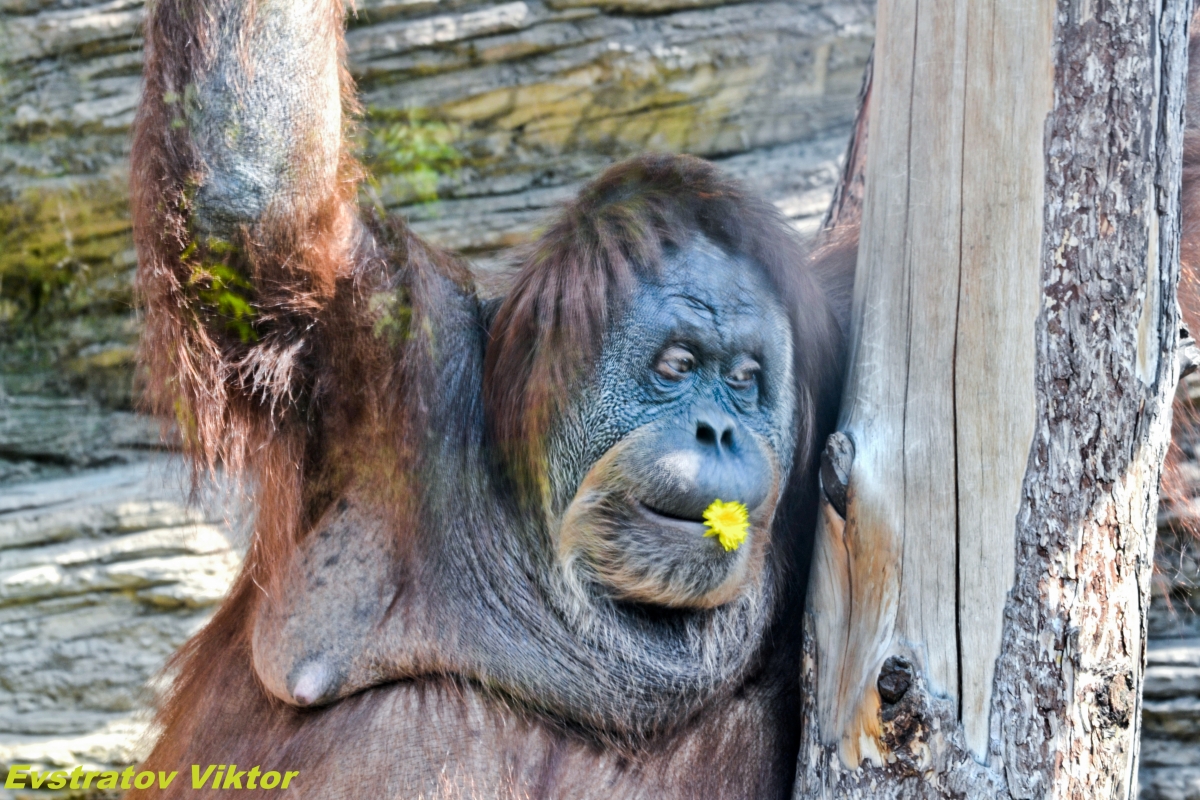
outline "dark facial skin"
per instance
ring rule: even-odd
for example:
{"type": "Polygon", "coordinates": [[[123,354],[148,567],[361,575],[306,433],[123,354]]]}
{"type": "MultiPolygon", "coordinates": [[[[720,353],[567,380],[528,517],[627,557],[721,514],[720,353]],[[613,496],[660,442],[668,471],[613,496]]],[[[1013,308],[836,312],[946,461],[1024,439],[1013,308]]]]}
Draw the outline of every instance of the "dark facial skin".
{"type": "Polygon", "coordinates": [[[583,436],[584,447],[574,451],[580,461],[566,472],[582,476],[556,531],[559,556],[571,571],[606,588],[615,598],[678,607],[710,607],[727,602],[757,576],[773,513],[794,446],[791,335],[787,317],[764,278],[754,266],[733,259],[704,239],[667,256],[658,280],[640,285],[604,347],[596,384],[589,391],[569,436],[583,436]],[[707,536],[702,513],[716,499],[742,502],[749,510],[751,525],[748,539],[734,551],[727,551],[714,536],[707,536]]]}

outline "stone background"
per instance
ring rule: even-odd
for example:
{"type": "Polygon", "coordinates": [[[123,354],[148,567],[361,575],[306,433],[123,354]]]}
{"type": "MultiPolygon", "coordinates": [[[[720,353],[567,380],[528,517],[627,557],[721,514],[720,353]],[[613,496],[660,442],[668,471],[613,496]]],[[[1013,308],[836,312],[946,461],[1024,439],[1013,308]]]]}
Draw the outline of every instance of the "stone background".
{"type": "MultiPolygon", "coordinates": [[[[484,269],[494,265],[496,250],[525,240],[554,205],[575,192],[579,183],[621,157],[650,150],[689,152],[718,159],[776,202],[803,226],[812,227],[825,209],[873,35],[873,3],[869,0],[793,0],[723,4],[709,0],[521,0],[496,4],[456,0],[359,0],[346,39],[365,114],[357,136],[359,151],[377,178],[365,190],[371,200],[407,214],[420,234],[471,255],[484,269]]],[[[133,261],[126,194],[129,132],[140,88],[142,3],[137,0],[0,0],[0,355],[10,393],[86,394],[109,406],[129,408],[136,325],[130,292],[133,261]]]]}
{"type": "Polygon", "coordinates": [[[1177,396],[1174,448],[1175,465],[1166,480],[1184,488],[1176,493],[1183,500],[1160,504],[1152,599],[1148,617],[1150,642],[1143,706],[1142,758],[1139,778],[1141,800],[1200,800],[1200,374],[1192,374],[1180,386],[1177,396]]]}
{"type": "MultiPolygon", "coordinates": [[[[196,503],[185,503],[186,476],[155,423],[129,412],[134,394],[133,354],[138,328],[131,287],[133,260],[126,196],[128,133],[140,87],[142,3],[135,0],[0,0],[0,764],[119,765],[133,761],[145,744],[146,714],[164,658],[208,617],[236,570],[246,524],[241,498],[216,475],[196,503]]],[[[557,204],[615,159],[650,150],[690,152],[712,158],[772,200],[803,231],[814,231],[832,195],[873,33],[874,2],[849,0],[722,3],[703,0],[557,0],[486,3],[445,0],[361,0],[349,23],[348,52],[366,109],[356,138],[359,152],[375,176],[363,196],[408,216],[419,233],[469,255],[482,277],[504,264],[504,249],[525,241],[557,204]]],[[[1146,687],[1143,799],[1200,800],[1200,606],[1200,545],[1168,525],[1200,514],[1200,505],[1164,512],[1151,622],[1154,637],[1146,687]]],[[[1200,467],[1184,435],[1185,473],[1200,482],[1200,467]]]]}

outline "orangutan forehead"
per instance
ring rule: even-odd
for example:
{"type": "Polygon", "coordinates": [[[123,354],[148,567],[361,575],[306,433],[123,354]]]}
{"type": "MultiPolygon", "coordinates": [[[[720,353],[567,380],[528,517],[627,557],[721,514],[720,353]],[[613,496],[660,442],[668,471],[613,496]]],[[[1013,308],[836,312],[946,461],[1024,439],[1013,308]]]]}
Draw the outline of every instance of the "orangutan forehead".
{"type": "Polygon", "coordinates": [[[621,327],[656,327],[654,323],[671,323],[682,328],[719,329],[738,338],[761,338],[761,334],[773,335],[781,326],[786,328],[786,313],[776,290],[758,265],[744,256],[730,254],[703,236],[697,235],[687,247],[668,249],[654,273],[644,278],[628,299],[619,320],[609,323],[621,327]]]}

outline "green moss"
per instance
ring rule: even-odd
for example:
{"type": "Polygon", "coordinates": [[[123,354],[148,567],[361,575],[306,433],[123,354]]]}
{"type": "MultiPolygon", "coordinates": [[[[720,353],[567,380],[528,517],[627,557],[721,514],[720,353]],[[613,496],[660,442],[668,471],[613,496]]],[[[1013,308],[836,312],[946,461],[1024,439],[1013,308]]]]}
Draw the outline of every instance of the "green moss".
{"type": "Polygon", "coordinates": [[[127,406],[132,402],[133,351],[138,331],[133,312],[133,277],[135,262],[126,189],[122,181],[102,181],[85,185],[27,190],[0,196],[0,371],[18,378],[33,391],[86,392],[110,405],[127,406]]]}
{"type": "Polygon", "coordinates": [[[390,192],[399,194],[401,203],[428,203],[437,200],[439,185],[443,178],[454,178],[462,166],[463,156],[455,145],[461,134],[457,125],[429,118],[421,110],[389,111],[373,109],[368,112],[363,135],[359,144],[360,156],[371,175],[369,185],[378,190],[378,179],[387,176],[390,192]]]}
{"type": "MultiPolygon", "coordinates": [[[[30,391],[92,394],[107,404],[126,408],[132,401],[134,351],[140,326],[134,313],[133,281],[136,262],[132,239],[127,187],[122,180],[99,180],[67,186],[0,192],[0,369],[30,391]]],[[[439,186],[456,177],[465,161],[456,144],[461,133],[459,126],[416,111],[370,111],[358,147],[366,167],[388,183],[388,203],[429,203],[437,199],[439,186]]],[[[257,339],[253,288],[226,243],[210,241],[188,254],[192,260],[190,286],[194,289],[198,312],[246,342],[257,339]]],[[[390,301],[379,306],[378,335],[393,340],[408,336],[408,309],[390,301]]],[[[188,91],[165,100],[183,113],[189,102],[188,91]]]]}
{"type": "Polygon", "coordinates": [[[384,339],[391,347],[399,347],[410,338],[410,332],[412,317],[412,309],[406,293],[402,290],[373,293],[369,301],[369,310],[374,316],[373,332],[376,338],[384,339]]]}
{"type": "MultiPolygon", "coordinates": [[[[254,288],[248,279],[242,275],[234,265],[236,251],[230,243],[219,240],[208,240],[204,253],[207,257],[192,264],[188,285],[194,289],[197,300],[206,315],[218,321],[244,343],[257,341],[259,337],[254,327],[257,310],[253,305],[254,288]]],[[[197,246],[194,241],[184,252],[181,257],[185,263],[196,256],[197,246]]]]}
{"type": "Polygon", "coordinates": [[[133,292],[127,277],[133,265],[133,248],[126,187],[107,183],[97,186],[59,190],[30,190],[0,203],[0,298],[7,312],[3,321],[14,330],[35,329],[63,318],[89,312],[128,310],[133,292]]]}
{"type": "Polygon", "coordinates": [[[246,264],[237,246],[233,242],[214,236],[197,237],[193,211],[196,186],[189,183],[183,194],[181,209],[189,218],[189,242],[180,255],[180,263],[190,270],[187,288],[192,292],[194,312],[198,314],[204,324],[216,324],[234,334],[244,343],[255,342],[260,338],[254,324],[259,312],[254,304],[255,288],[245,273],[246,264]]]}

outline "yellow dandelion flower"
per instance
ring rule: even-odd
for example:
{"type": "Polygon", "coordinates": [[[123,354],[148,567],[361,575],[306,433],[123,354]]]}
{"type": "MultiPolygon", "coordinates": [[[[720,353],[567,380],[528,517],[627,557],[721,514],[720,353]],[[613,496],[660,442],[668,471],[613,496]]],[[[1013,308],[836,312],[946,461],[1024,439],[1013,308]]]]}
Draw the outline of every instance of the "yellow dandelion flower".
{"type": "Polygon", "coordinates": [[[706,537],[716,536],[726,551],[734,551],[743,543],[747,536],[749,526],[748,511],[745,505],[737,501],[724,502],[716,498],[703,513],[703,519],[708,530],[705,534],[706,537]]]}

